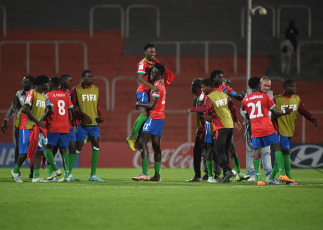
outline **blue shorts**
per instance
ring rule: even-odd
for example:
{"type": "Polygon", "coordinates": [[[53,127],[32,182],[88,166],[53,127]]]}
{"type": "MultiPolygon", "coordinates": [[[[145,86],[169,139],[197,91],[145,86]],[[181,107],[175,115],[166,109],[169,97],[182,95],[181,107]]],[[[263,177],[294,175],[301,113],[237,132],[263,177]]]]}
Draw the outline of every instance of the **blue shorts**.
{"type": "Polygon", "coordinates": [[[100,137],[100,130],[98,125],[94,126],[87,126],[77,125],[76,130],[76,141],[79,142],[84,142],[86,138],[86,136],[93,137],[100,137]]]}
{"type": "Polygon", "coordinates": [[[213,143],[213,137],[210,132],[210,126],[209,122],[206,122],[205,125],[205,137],[204,142],[209,143],[213,143]]]}
{"type": "MultiPolygon", "coordinates": [[[[147,92],[141,92],[137,91],[136,93],[137,97],[137,101],[140,102],[145,103],[149,102],[149,93],[147,92]]],[[[140,106],[140,108],[145,108],[141,106],[140,106]]]]}
{"type": "Polygon", "coordinates": [[[73,142],[74,141],[75,143],[76,139],[76,135],[74,129],[75,128],[71,128],[69,131],[69,136],[70,142],[73,142]]]}
{"type": "Polygon", "coordinates": [[[60,147],[68,147],[69,145],[70,140],[69,137],[69,133],[62,133],[52,132],[48,132],[47,135],[48,141],[48,145],[56,146],[58,143],[60,147]]]}
{"type": "Polygon", "coordinates": [[[142,132],[143,133],[149,133],[155,136],[162,136],[163,127],[165,119],[156,119],[148,118],[143,127],[142,132]]]}
{"type": "Polygon", "coordinates": [[[288,149],[290,149],[291,141],[291,137],[287,137],[283,136],[280,135],[279,137],[281,149],[283,150],[288,149]]]}
{"type": "MultiPolygon", "coordinates": [[[[19,132],[19,154],[27,153],[28,151],[29,143],[29,139],[31,131],[32,130],[28,130],[20,129],[19,132]]],[[[43,151],[43,147],[39,148],[38,147],[38,151],[43,151]]]]}
{"type": "Polygon", "coordinates": [[[253,137],[252,140],[252,145],[254,149],[266,147],[274,144],[279,143],[279,138],[276,132],[269,135],[261,137],[253,137]]]}

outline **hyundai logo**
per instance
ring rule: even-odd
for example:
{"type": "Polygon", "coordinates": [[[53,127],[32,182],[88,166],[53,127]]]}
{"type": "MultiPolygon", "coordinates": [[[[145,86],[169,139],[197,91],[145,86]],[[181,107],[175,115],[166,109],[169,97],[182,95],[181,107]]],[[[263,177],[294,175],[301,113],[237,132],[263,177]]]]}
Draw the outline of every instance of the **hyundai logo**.
{"type": "Polygon", "coordinates": [[[302,145],[298,145],[295,147],[291,149],[291,165],[298,168],[309,168],[310,166],[316,168],[322,168],[323,166],[323,146],[319,145],[309,144],[306,144],[302,145]]]}

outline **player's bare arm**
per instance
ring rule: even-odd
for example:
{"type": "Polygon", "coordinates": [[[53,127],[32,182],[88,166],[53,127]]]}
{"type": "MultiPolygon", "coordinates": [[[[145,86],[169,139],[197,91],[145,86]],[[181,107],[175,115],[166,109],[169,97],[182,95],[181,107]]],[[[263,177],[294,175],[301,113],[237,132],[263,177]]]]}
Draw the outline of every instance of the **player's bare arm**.
{"type": "Polygon", "coordinates": [[[104,119],[102,115],[98,115],[98,118],[96,118],[97,123],[100,124],[104,122],[104,119]]]}
{"type": "Polygon", "coordinates": [[[271,109],[272,114],[277,118],[283,115],[285,115],[289,114],[293,112],[293,109],[291,108],[285,108],[287,109],[276,111],[278,110],[273,109],[272,111],[271,109]]]}
{"type": "Polygon", "coordinates": [[[76,105],[75,110],[76,112],[85,119],[87,124],[92,124],[92,120],[88,115],[81,111],[81,110],[78,105],[77,107],[76,105]]]}
{"type": "Polygon", "coordinates": [[[135,107],[136,107],[137,110],[139,107],[140,106],[145,107],[147,109],[153,109],[155,106],[158,100],[158,98],[156,97],[152,97],[150,102],[147,103],[137,102],[135,107]]]}
{"type": "Polygon", "coordinates": [[[204,120],[208,122],[212,122],[213,118],[212,116],[208,115],[201,115],[201,116],[204,120]]]}
{"type": "Polygon", "coordinates": [[[47,119],[54,113],[54,109],[53,106],[47,106],[47,110],[48,109],[45,113],[43,117],[42,117],[40,121],[43,121],[47,119]]]}
{"type": "Polygon", "coordinates": [[[233,97],[239,101],[242,101],[243,100],[245,96],[245,92],[242,91],[238,93],[233,97]]]}

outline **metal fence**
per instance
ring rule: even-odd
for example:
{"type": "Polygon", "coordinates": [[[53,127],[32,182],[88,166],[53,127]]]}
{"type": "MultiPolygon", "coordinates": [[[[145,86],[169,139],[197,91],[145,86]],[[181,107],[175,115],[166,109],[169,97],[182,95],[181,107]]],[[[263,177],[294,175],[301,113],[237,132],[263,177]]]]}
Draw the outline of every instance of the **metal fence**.
{"type": "MultiPolygon", "coordinates": [[[[6,40],[0,42],[0,59],[1,57],[1,49],[3,45],[8,44],[26,44],[26,73],[30,73],[30,44],[54,44],[55,46],[55,73],[59,73],[59,44],[81,44],[83,47],[83,55],[84,69],[87,69],[87,55],[88,57],[87,50],[87,46],[85,42],[76,40],[46,40],[48,41],[42,40],[6,40]]],[[[1,60],[0,62],[0,73],[1,71],[1,60]]]]}
{"type": "Polygon", "coordinates": [[[181,55],[180,46],[184,44],[194,44],[192,45],[199,44],[204,44],[205,50],[204,48],[205,64],[205,73],[208,73],[209,63],[209,45],[211,44],[224,45],[229,45],[233,47],[233,71],[236,75],[237,71],[237,47],[235,43],[231,41],[155,41],[154,44],[166,45],[175,44],[176,46],[176,73],[179,74],[180,72],[180,59],[181,55]]]}

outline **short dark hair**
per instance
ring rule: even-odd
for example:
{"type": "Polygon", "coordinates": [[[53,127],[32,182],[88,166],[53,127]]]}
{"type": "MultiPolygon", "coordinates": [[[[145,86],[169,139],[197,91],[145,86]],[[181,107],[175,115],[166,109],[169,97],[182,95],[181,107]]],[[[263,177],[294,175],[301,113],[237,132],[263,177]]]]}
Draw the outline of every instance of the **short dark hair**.
{"type": "Polygon", "coordinates": [[[59,82],[60,80],[60,84],[61,83],[65,81],[65,79],[70,78],[72,77],[68,74],[62,74],[60,77],[59,82]]]}
{"type": "Polygon", "coordinates": [[[293,84],[296,84],[296,81],[292,79],[286,79],[283,83],[283,89],[285,89],[289,86],[293,84]]]}
{"type": "Polygon", "coordinates": [[[199,88],[201,88],[201,83],[203,80],[203,78],[194,78],[192,82],[192,85],[197,86],[199,88]]]}
{"type": "Polygon", "coordinates": [[[88,73],[92,73],[92,71],[90,70],[83,70],[82,74],[82,78],[85,77],[86,74],[88,73]]]}
{"type": "Polygon", "coordinates": [[[153,66],[156,68],[160,71],[162,75],[165,73],[165,66],[160,63],[157,63],[153,66]]]}
{"type": "Polygon", "coordinates": [[[203,81],[202,79],[201,86],[203,83],[204,86],[208,86],[213,87],[213,81],[210,79],[204,79],[203,81]]]}
{"type": "Polygon", "coordinates": [[[51,78],[50,78],[49,82],[51,83],[56,87],[58,87],[60,83],[60,79],[58,77],[54,76],[51,78]]]}
{"type": "Polygon", "coordinates": [[[34,83],[36,86],[40,85],[44,83],[49,83],[49,78],[45,75],[40,75],[36,77],[34,83]]]}
{"type": "Polygon", "coordinates": [[[223,71],[219,70],[213,70],[210,74],[210,79],[213,80],[213,78],[217,76],[218,75],[223,74],[223,71]]]}
{"type": "Polygon", "coordinates": [[[260,83],[260,78],[258,76],[255,76],[251,77],[248,81],[248,86],[252,89],[257,89],[255,88],[259,87],[260,83]]]}
{"type": "Polygon", "coordinates": [[[150,43],[148,43],[148,45],[147,43],[144,47],[145,52],[147,49],[153,47],[151,48],[155,48],[154,44],[150,43]]]}
{"type": "Polygon", "coordinates": [[[23,77],[27,79],[32,83],[34,83],[34,79],[35,80],[33,76],[29,75],[27,76],[23,77]]]}

